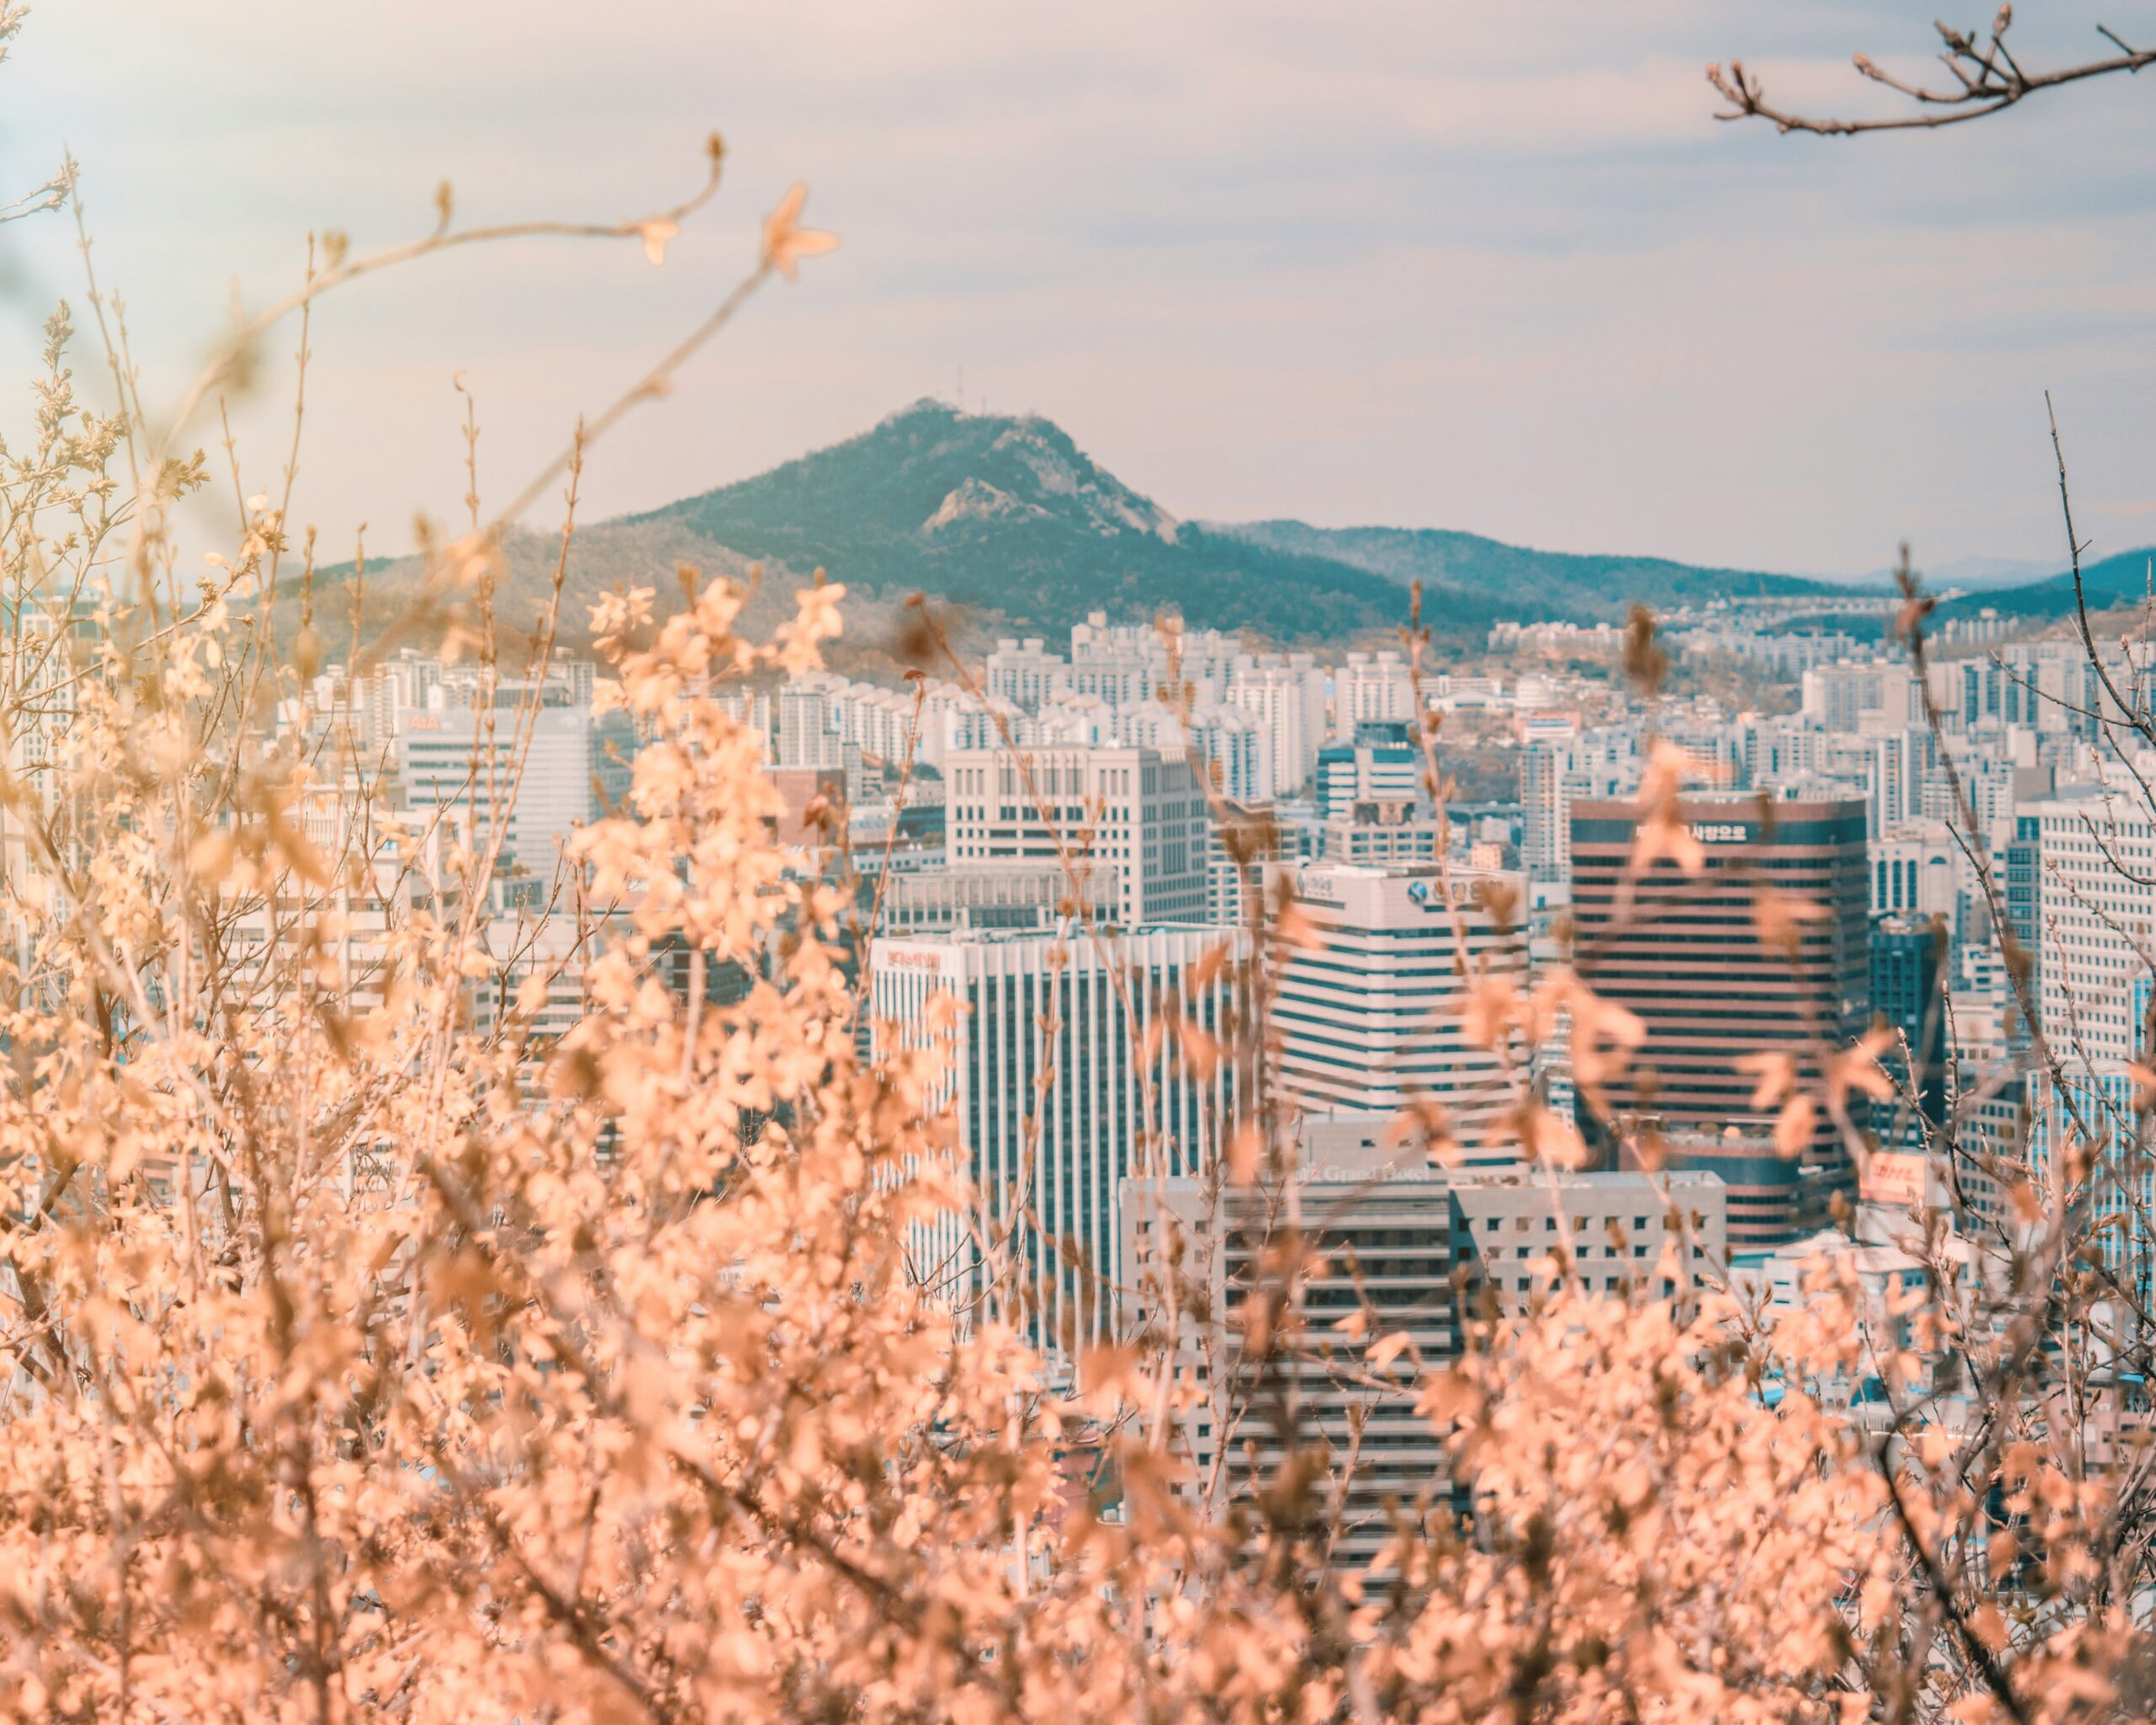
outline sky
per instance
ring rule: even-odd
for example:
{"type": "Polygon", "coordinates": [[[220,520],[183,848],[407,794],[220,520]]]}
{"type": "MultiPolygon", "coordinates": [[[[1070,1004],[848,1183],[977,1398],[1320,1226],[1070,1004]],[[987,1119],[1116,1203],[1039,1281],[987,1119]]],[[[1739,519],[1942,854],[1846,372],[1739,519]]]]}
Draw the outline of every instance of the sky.
{"type": "MultiPolygon", "coordinates": [[[[1097,461],[1180,516],[1454,527],[1532,546],[1831,574],[1877,569],[1906,537],[1922,565],[1991,558],[2056,566],[2064,548],[2042,397],[2057,401],[2083,532],[2100,555],[2156,540],[2156,88],[2124,78],[2051,93],[1973,127],[1845,141],[1717,124],[1704,64],[1740,56],[1790,103],[1876,109],[1849,52],[1914,72],[1931,49],[1927,9],[1833,0],[1283,3],[1269,0],[637,0],[607,8],[542,0],[372,0],[366,6],[42,0],[0,70],[0,176],[26,190],[72,149],[99,275],[122,294],[151,410],[175,403],[239,303],[259,308],[297,280],[309,230],[342,230],[363,251],[426,232],[439,180],[453,182],[459,221],[623,220],[669,205],[696,184],[709,131],[728,138],[727,184],[654,268],[635,243],[547,240],[471,250],[355,285],[317,308],[295,516],[319,528],[326,557],[408,546],[417,515],[455,518],[463,493],[461,377],[478,402],[481,489],[499,503],[718,300],[755,258],[760,217],[797,178],[812,188],[805,216],[844,243],[762,295],[726,335],[591,457],[588,517],[662,505],[854,434],[923,394],[1054,419],[1097,461]]],[[[43,317],[83,287],[72,227],[51,217],[0,227],[0,361],[27,380],[43,317]]],[[[294,328],[274,338],[258,388],[232,404],[246,490],[274,491],[290,432],[294,328]]],[[[2095,23],[2137,23],[2063,1],[2015,28],[2025,65],[2101,51],[2095,23]]],[[[10,435],[27,418],[27,389],[0,416],[10,435]]]]}

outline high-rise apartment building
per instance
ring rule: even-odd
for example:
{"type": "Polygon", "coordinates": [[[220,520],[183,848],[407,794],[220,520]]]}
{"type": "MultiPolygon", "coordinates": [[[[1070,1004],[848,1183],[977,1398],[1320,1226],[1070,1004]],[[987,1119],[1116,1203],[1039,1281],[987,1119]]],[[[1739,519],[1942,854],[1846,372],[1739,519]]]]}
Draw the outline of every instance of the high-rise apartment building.
{"type": "Polygon", "coordinates": [[[1412,724],[1416,719],[1413,684],[1409,665],[1400,652],[1388,649],[1374,652],[1350,652],[1334,678],[1335,734],[1353,739],[1360,726],[1369,724],[1412,724]]]}
{"type": "Polygon", "coordinates": [[[1931,812],[1945,785],[1940,772],[1937,740],[1925,729],[1904,729],[1862,738],[1869,793],[1870,835],[1876,837],[1900,825],[1923,820],[1931,812]]]}
{"type": "MultiPolygon", "coordinates": [[[[1571,811],[1576,969],[1596,994],[1636,1015],[1646,1029],[1627,1082],[1609,1097],[1618,1111],[1657,1120],[1673,1135],[1726,1137],[1731,1127],[1765,1126],[1751,1099],[1760,1079],[1755,1057],[1785,1054],[1795,1059],[1800,1081],[1817,1090],[1827,1057],[1849,1045],[1867,1028],[1870,1017],[1865,805],[1858,798],[1811,802],[1700,798],[1686,799],[1677,810],[1705,857],[1697,876],[1663,857],[1636,879],[1630,868],[1641,812],[1628,802],[1575,802],[1571,811]],[[1811,907],[1764,935],[1756,909],[1762,889],[1779,891],[1811,907]]],[[[1824,1108],[1802,1158],[1811,1171],[1803,1184],[1785,1188],[1776,1170],[1731,1183],[1789,1193],[1785,1216],[1746,1215],[1751,1237],[1799,1229],[1831,1191],[1854,1189],[1854,1168],[1824,1108]]],[[[1771,1138],[1742,1131],[1718,1155],[1751,1159],[1776,1156],[1771,1138]]]]}
{"type": "Polygon", "coordinates": [[[1576,781],[1571,772],[1568,738],[1537,738],[1526,742],[1520,751],[1519,777],[1522,812],[1521,866],[1534,879],[1549,884],[1563,880],[1568,859],[1568,811],[1576,781]]]}
{"type": "Polygon", "coordinates": [[[2100,677],[2080,643],[2064,639],[2008,644],[1998,652],[2003,671],[1998,681],[1998,713],[2007,724],[2025,725],[2040,734],[2088,736],[2097,731],[2095,714],[2110,710],[2100,677]]]}
{"type": "Polygon", "coordinates": [[[1225,690],[1231,670],[1241,650],[1235,637],[1217,631],[1187,629],[1171,621],[1166,628],[1154,622],[1110,626],[1105,612],[1096,611],[1072,628],[1069,686],[1072,693],[1097,698],[1109,707],[1130,706],[1171,694],[1170,683],[1179,684],[1194,703],[1216,701],[1225,690]]]}
{"type": "Polygon", "coordinates": [[[1570,877],[1570,806],[1577,799],[1627,795],[1637,787],[1641,770],[1640,734],[1637,725],[1613,726],[1582,734],[1576,715],[1524,718],[1520,726],[1519,785],[1522,809],[1521,867],[1535,882],[1560,884],[1570,877]]]}
{"type": "Polygon", "coordinates": [[[1245,655],[1235,660],[1227,694],[1229,702],[1251,712],[1258,721],[1260,745],[1265,758],[1264,776],[1278,797],[1297,793],[1310,777],[1326,734],[1326,676],[1308,653],[1299,654],[1245,655]]]}
{"type": "Polygon", "coordinates": [[[948,1018],[942,1097],[954,1110],[962,1155],[980,1208],[975,1217],[947,1216],[915,1243],[922,1272],[936,1275],[962,1309],[992,1297],[1039,1343],[1065,1357],[1114,1332],[1118,1290],[1129,1284],[1120,1207],[1124,1183],[1202,1175],[1219,1154],[1233,1096],[1232,1062],[1187,1060],[1175,1034],[1150,1034],[1171,1013],[1214,1039],[1226,1039],[1247,1001],[1246,939],[1234,929],[1198,927],[1139,929],[1119,936],[972,932],[877,940],[871,949],[872,999],[877,1039],[914,1045],[936,1032],[937,998],[963,1009],[948,1018]]]}
{"type": "Polygon", "coordinates": [[[2156,1175],[2151,1169],[2148,1130],[2132,1067],[2150,1063],[2151,941],[2156,933],[2156,826],[2137,797],[2091,793],[2056,798],[2029,809],[2040,833],[2042,920],[2038,973],[2041,1028],[2063,1071],[2057,1081],[2040,1062],[2030,1074],[2033,1155],[2040,1162],[2057,1163],[2074,1144],[2096,1153],[2081,1193],[2106,1264],[2147,1302],[2156,1296],[2156,1175]]]}
{"type": "Polygon", "coordinates": [[[1211,702],[1187,710],[1154,699],[1110,713],[1106,741],[1152,749],[1166,756],[1195,752],[1219,793],[1240,802],[1270,801],[1275,791],[1263,778],[1265,763],[1256,718],[1245,710],[1211,702]]]}
{"type": "Polygon", "coordinates": [[[367,754],[376,756],[394,747],[408,715],[428,708],[431,692],[441,685],[444,665],[439,657],[406,647],[360,680],[353,691],[360,740],[367,754]]]}
{"type": "Polygon", "coordinates": [[[1277,1077],[1282,1093],[1310,1114],[1394,1114],[1412,1102],[1433,1103],[1444,1110],[1468,1163],[1510,1163],[1520,1154],[1510,1118],[1519,1099],[1497,1055],[1473,1043],[1461,1013],[1470,985],[1484,975],[1526,979],[1525,881],[1515,875],[1417,866],[1391,868],[1325,862],[1290,868],[1298,909],[1310,927],[1308,945],[1283,948],[1272,1008],[1281,1048],[1277,1077]]]}
{"type": "Polygon", "coordinates": [[[1072,746],[1032,748],[1020,758],[1000,749],[953,750],[945,762],[947,857],[951,868],[1017,862],[1055,866],[1067,858],[1114,879],[1117,889],[1112,916],[1122,925],[1203,921],[1207,913],[1208,800],[1187,758],[1144,748],[1072,746]]]}
{"type": "Polygon", "coordinates": [[[776,765],[790,768],[840,768],[844,765],[844,740],[833,720],[831,692],[820,683],[796,679],[780,689],[776,702],[776,765]]]}
{"type": "Polygon", "coordinates": [[[1043,638],[1027,638],[1022,640],[1004,638],[985,658],[983,684],[988,695],[1031,713],[1044,704],[1065,697],[1070,690],[1070,665],[1063,658],[1047,650],[1043,638]]]}
{"type": "Polygon", "coordinates": [[[1908,667],[1894,661],[1875,661],[1818,665],[1801,672],[1801,711],[1806,718],[1829,730],[1854,733],[1874,725],[1897,731],[1923,722],[1921,699],[1908,667]]]}

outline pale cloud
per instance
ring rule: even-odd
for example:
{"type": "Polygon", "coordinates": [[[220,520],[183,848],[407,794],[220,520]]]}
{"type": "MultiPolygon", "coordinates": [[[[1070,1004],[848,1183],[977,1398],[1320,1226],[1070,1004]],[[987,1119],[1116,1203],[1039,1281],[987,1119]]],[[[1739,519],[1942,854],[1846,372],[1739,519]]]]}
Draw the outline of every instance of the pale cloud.
{"type": "MultiPolygon", "coordinates": [[[[1703,63],[1743,53],[1783,99],[1820,106],[1877,100],[1848,71],[1850,49],[1920,67],[1921,21],[1879,3],[1732,9],[1710,0],[1453,6],[1104,0],[1060,9],[970,0],[638,5],[595,14],[550,0],[304,8],[216,0],[190,13],[140,3],[40,9],[0,80],[0,163],[34,182],[63,135],[83,158],[101,271],[125,290],[152,396],[174,391],[220,326],[233,283],[255,304],[293,279],[308,228],[338,226],[371,245],[424,229],[440,177],[474,217],[630,216],[695,181],[703,132],[718,125],[732,143],[728,192],[650,267],[640,249],[542,245],[435,263],[323,307],[301,503],[336,546],[364,519],[386,546],[462,493],[451,376],[465,371],[486,416],[482,474],[505,492],[707,308],[754,256],[758,219],[797,176],[845,248],[811,261],[593,462],[589,503],[600,512],[651,505],[757,470],[933,391],[1052,414],[1106,462],[1180,514],[1451,525],[1540,544],[1797,569],[1876,569],[1906,533],[1923,554],[2046,556],[2055,547],[2040,394],[2055,391],[2088,497],[2141,497],[2156,439],[2147,333],[2156,311],[2143,93],[2091,87],[1961,133],[1839,143],[1715,125],[1703,63]]],[[[23,312],[0,351],[22,371],[33,318],[79,278],[64,232],[0,229],[0,258],[23,312]]],[[[2078,51],[2095,13],[2064,6],[2022,24],[2031,56],[2078,51]]],[[[289,372],[273,367],[262,400],[241,409],[255,466],[269,466],[289,372]]],[[[2146,530],[2142,508],[2089,503],[2089,529],[2116,550],[2146,530]]]]}

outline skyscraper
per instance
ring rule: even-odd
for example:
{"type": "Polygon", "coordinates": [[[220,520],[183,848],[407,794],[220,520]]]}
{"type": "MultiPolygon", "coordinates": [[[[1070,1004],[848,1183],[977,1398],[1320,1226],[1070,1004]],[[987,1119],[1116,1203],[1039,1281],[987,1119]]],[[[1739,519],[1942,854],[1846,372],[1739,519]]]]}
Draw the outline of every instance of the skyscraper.
{"type": "Polygon", "coordinates": [[[1207,911],[1208,801],[1187,756],[1139,747],[1045,746],[1027,751],[1022,761],[995,748],[954,750],[947,756],[947,856],[953,869],[1017,862],[1058,867],[1066,857],[1118,884],[1109,915],[1123,925],[1202,922],[1207,911]]]}
{"type": "Polygon", "coordinates": [[[1298,908],[1312,929],[1309,945],[1284,948],[1272,1007],[1281,1045],[1278,1076],[1283,1093],[1311,1114],[1357,1113],[1388,1116],[1419,1100],[1444,1109],[1468,1164],[1515,1162],[1519,1150],[1507,1123],[1518,1097],[1497,1056],[1472,1042],[1462,1014],[1469,985],[1483,975],[1525,980],[1524,882],[1516,875],[1420,866],[1387,868],[1326,863],[1294,868],[1298,908]]]}
{"type": "Polygon", "coordinates": [[[519,703],[529,698],[525,687],[504,686],[491,713],[449,703],[405,714],[396,758],[414,820],[443,820],[448,833],[462,840],[467,820],[475,846],[488,844],[499,822],[505,861],[542,881],[552,879],[572,830],[626,794],[635,743],[633,727],[623,713],[595,717],[588,708],[560,703],[520,712],[519,703]]]}
{"type": "Polygon", "coordinates": [[[1219,1477],[1224,1505],[1275,1488],[1285,1471],[1321,1454],[1336,1468],[1339,1521],[1331,1560],[1345,1569],[1365,1567],[1396,1537],[1395,1517],[1422,1510],[1454,1514],[1451,1458],[1441,1429],[1418,1407],[1424,1372],[1458,1359],[1465,1345],[1463,1316],[1486,1297],[1499,1309],[1524,1312],[1563,1251],[1583,1292],[1613,1295],[1629,1287],[1683,1300],[1726,1253],[1724,1188],[1710,1175],[1449,1170],[1318,1151],[1295,1174],[1296,1203],[1270,1185],[1219,1188],[1187,1177],[1125,1187],[1128,1324],[1171,1344],[1180,1379],[1203,1392],[1180,1405],[1178,1441],[1196,1478],[1219,1477]],[[1280,1285],[1283,1238],[1294,1230],[1296,1261],[1327,1266],[1294,1287],[1297,1345],[1247,1352],[1246,1310],[1280,1285]],[[1177,1300],[1171,1332],[1161,1293],[1171,1274],[1202,1284],[1177,1300]],[[1382,1338],[1410,1337],[1414,1352],[1371,1357],[1382,1338]],[[1342,1324],[1366,1310],[1359,1328],[1342,1324]]]}
{"type": "MultiPolygon", "coordinates": [[[[1761,1075],[1754,1058],[1785,1054],[1794,1059],[1799,1082],[1816,1093],[1825,1061],[1861,1035],[1870,1020],[1865,804],[1860,799],[1801,801],[1687,798],[1677,813],[1704,853],[1697,876],[1661,857],[1636,879],[1630,869],[1641,813],[1629,802],[1576,802],[1571,809],[1576,969],[1596,994],[1635,1013],[1646,1028],[1630,1077],[1609,1098],[1619,1112],[1654,1119],[1692,1145],[1711,1137],[1721,1160],[1775,1156],[1765,1123],[1752,1099],[1761,1075]],[[1757,908],[1762,889],[1776,889],[1796,902],[1793,915],[1763,924],[1757,908]]],[[[1822,1208],[1829,1192],[1852,1190],[1854,1170],[1825,1109],[1799,1156],[1809,1172],[1798,1183],[1764,1168],[1755,1181],[1717,1167],[1732,1186],[1760,1194],[1761,1215],[1731,1204],[1732,1241],[1791,1235],[1822,1208]]]]}
{"type": "Polygon", "coordinates": [[[977,931],[875,941],[871,954],[873,1010],[878,1039],[943,1035],[949,1065],[943,1081],[979,1208],[974,1217],[947,1216],[916,1244],[921,1269],[965,1307],[992,1291],[1038,1344],[1065,1354],[1113,1332],[1118,1289],[1127,1284],[1118,1200],[1123,1182],[1203,1173],[1218,1155],[1233,1092],[1231,1061],[1192,1059],[1176,1034],[1154,1033],[1173,1014],[1212,1039],[1226,1039],[1247,996],[1246,941],[1237,930],[1203,927],[1142,929],[1116,936],[977,931]],[[963,1009],[946,1033],[934,1032],[937,996],[963,1009]]]}
{"type": "Polygon", "coordinates": [[[2040,1061],[2030,1071],[2034,1159],[2057,1166],[2076,1144],[2091,1152],[2092,1167],[2079,1193],[2097,1225],[2093,1234],[2108,1266],[2145,1300],[2156,1296],[2156,1178],[2148,1156],[2149,1132],[2132,1066],[2148,1064],[2152,973],[2148,946],[2156,911],[2156,824],[2135,798],[2095,792],[2039,803],[2027,812],[2037,823],[2041,851],[2041,943],[2038,972],[2041,1029],[2060,1069],[2057,1077],[2040,1061]]]}
{"type": "Polygon", "coordinates": [[[1873,924],[1870,946],[1872,1007],[1897,1036],[1897,1044],[1882,1060],[1897,1084],[1897,1096],[1884,1106],[1881,1136],[1887,1138],[1889,1120],[1899,1127],[1894,1140],[1913,1146],[1922,1142],[1921,1120],[1938,1125],[1945,1118],[1947,1051],[1945,995],[1949,944],[1943,921],[1903,915],[1881,917],[1873,924]],[[1915,1092],[1918,1119],[1910,1110],[1908,1092],[1915,1092]]]}

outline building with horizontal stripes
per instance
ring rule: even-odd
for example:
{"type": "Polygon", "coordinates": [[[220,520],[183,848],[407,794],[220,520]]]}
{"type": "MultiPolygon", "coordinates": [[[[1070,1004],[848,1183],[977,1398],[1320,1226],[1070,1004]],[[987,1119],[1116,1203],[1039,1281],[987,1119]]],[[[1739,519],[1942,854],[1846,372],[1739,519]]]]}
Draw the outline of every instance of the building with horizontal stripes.
{"type": "Polygon", "coordinates": [[[1308,938],[1282,946],[1271,1000],[1281,1093],[1307,1113],[1391,1115],[1412,1104],[1434,1103],[1443,1110],[1468,1162],[1511,1162],[1519,1153],[1511,1119],[1525,1079],[1516,1084],[1497,1053],[1472,1041],[1462,1011],[1470,984],[1481,976],[1505,977],[1524,987],[1528,969],[1524,879],[1517,874],[1422,865],[1382,867],[1326,862],[1285,866],[1308,938]]]}
{"type": "Polygon", "coordinates": [[[1207,912],[1207,794],[1187,757],[1140,746],[1041,746],[1017,753],[1004,748],[953,749],[945,759],[947,860],[953,872],[985,865],[1082,866],[1115,884],[1111,917],[1123,926],[1202,922],[1207,912]]]}
{"type": "Polygon", "coordinates": [[[1702,1281],[1720,1278],[1726,1258],[1722,1186],[1711,1174],[1449,1170],[1397,1162],[1372,1139],[1342,1153],[1338,1136],[1321,1131],[1309,1144],[1292,1205],[1280,1189],[1180,1178],[1125,1191],[1126,1255],[1137,1272],[1124,1332],[1172,1348],[1181,1377],[1203,1391],[1181,1410],[1176,1439],[1194,1480],[1219,1480],[1217,1508],[1293,1501],[1278,1490],[1287,1470],[1315,1455],[1324,1462],[1319,1488],[1309,1494],[1310,1536],[1339,1568],[1361,1569],[1377,1556],[1401,1525],[1448,1524],[1462,1514],[1441,1429],[1417,1407],[1424,1378],[1462,1354],[1464,1322],[1482,1310],[1523,1312],[1549,1287],[1561,1262],[1585,1294],[1686,1299],[1702,1281]],[[1246,1354],[1248,1307],[1284,1293],[1283,1344],[1246,1354]],[[1412,1347],[1370,1351],[1395,1335],[1412,1347]],[[1289,1264],[1305,1272],[1283,1282],[1289,1264]]]}
{"type": "MultiPolygon", "coordinates": [[[[1677,811],[1704,859],[1694,874],[1665,856],[1636,875],[1632,867],[1641,810],[1629,801],[1577,801],[1571,809],[1575,970],[1598,996],[1634,1013],[1646,1029],[1627,1076],[1609,1096],[1615,1112],[1667,1135],[1673,1167],[1707,1156],[1734,1190],[1758,1201],[1730,1206],[1732,1245],[1776,1244],[1823,1218],[1833,1192],[1854,1194],[1854,1167],[1825,1108],[1793,1169],[1761,1167],[1746,1172],[1735,1163],[1779,1158],[1769,1115],[1754,1101],[1764,1056],[1790,1055],[1800,1084],[1817,1097],[1826,1062],[1862,1035],[1870,1021],[1866,806],[1860,798],[1803,800],[1700,797],[1684,800],[1677,811]],[[1790,914],[1761,921],[1764,893],[1780,894],[1790,914]]],[[[1607,1148],[1613,1136],[1605,1122],[1582,1117],[1582,1130],[1607,1148]]]]}
{"type": "Polygon", "coordinates": [[[2152,1160],[2150,1124],[2134,1068],[2156,1062],[2151,941],[2156,935],[2156,825],[2137,796],[2092,789],[2041,802],[2026,809],[2038,836],[2041,913],[2036,992],[2041,1029],[2057,1070],[2036,1060],[2030,1065],[2031,1159],[2041,1167],[2071,1167],[2085,1159],[2088,1172],[2071,1190],[2108,1270],[2132,1291],[2145,1311],[2156,1299],[2156,1160],[2152,1160]]]}
{"type": "Polygon", "coordinates": [[[945,1217],[914,1243],[917,1269],[969,1313],[990,1309],[1016,1322],[1041,1346],[1064,1359],[1112,1334],[1125,1277],[1118,1202],[1124,1182],[1202,1175],[1218,1158],[1235,1090],[1231,1044],[1249,1009],[1248,937],[1238,929],[1198,925],[1092,936],[1068,923],[1044,932],[962,930],[936,937],[879,938],[871,947],[872,1008],[879,1049],[940,1039],[947,1061],[937,1099],[953,1108],[975,1210],[945,1217]]]}

